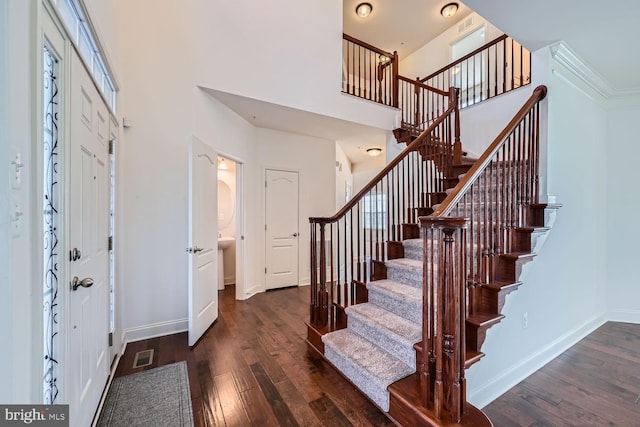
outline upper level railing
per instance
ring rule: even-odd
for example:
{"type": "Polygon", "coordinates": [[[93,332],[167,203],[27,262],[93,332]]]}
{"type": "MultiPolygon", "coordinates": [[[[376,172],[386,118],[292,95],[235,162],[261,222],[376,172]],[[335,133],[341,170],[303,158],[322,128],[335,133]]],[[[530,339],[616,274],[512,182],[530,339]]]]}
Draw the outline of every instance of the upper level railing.
{"type": "Polygon", "coordinates": [[[397,84],[398,70],[398,57],[397,52],[389,53],[343,33],[343,76],[342,91],[346,93],[394,107],[398,107],[398,88],[397,84]]]}
{"type": "Polygon", "coordinates": [[[387,242],[403,240],[407,235],[406,223],[416,223],[420,208],[428,205],[425,199],[432,193],[444,191],[443,177],[448,177],[453,162],[455,145],[459,142],[459,134],[457,93],[454,87],[447,94],[437,93],[435,104],[447,105],[447,109],[438,117],[367,185],[357,194],[334,216],[325,218],[310,218],[311,236],[311,293],[310,322],[316,327],[334,327],[339,321],[337,307],[345,307],[357,302],[356,288],[358,284],[365,284],[374,278],[376,261],[387,261],[389,253],[387,242]]]}
{"type": "Polygon", "coordinates": [[[450,87],[459,87],[459,108],[463,108],[531,83],[531,54],[527,49],[506,35],[501,36],[424,78],[418,79],[410,79],[399,75],[399,60],[397,52],[390,53],[343,33],[343,77],[342,92],[386,105],[401,108],[403,117],[403,127],[410,123],[422,124],[415,131],[423,131],[433,119],[438,116],[446,109],[446,105],[437,105],[429,98],[439,91],[447,93],[450,87]]]}
{"type": "Polygon", "coordinates": [[[539,103],[546,95],[546,86],[538,86],[528,100],[454,189],[429,217],[421,218],[424,242],[423,333],[421,358],[419,362],[423,400],[440,419],[446,413],[454,422],[460,420],[465,400],[464,372],[466,355],[465,324],[467,317],[477,314],[474,310],[482,306],[479,293],[480,286],[494,284],[502,278],[497,272],[500,254],[514,253],[515,231],[525,224],[529,207],[538,203],[539,161],[539,103]]]}
{"type": "Polygon", "coordinates": [[[460,88],[459,107],[463,108],[531,83],[531,52],[507,35],[502,35],[422,79],[420,81],[430,86],[444,90],[452,86],[460,88]]]}

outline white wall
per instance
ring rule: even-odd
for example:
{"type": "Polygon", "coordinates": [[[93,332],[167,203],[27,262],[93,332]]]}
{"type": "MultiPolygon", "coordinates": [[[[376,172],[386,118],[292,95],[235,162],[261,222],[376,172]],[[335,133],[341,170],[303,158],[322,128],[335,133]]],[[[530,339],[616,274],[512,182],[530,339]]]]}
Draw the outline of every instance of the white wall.
{"type": "MultiPolygon", "coordinates": [[[[275,169],[299,171],[299,284],[310,284],[310,267],[309,262],[310,234],[309,217],[324,217],[333,215],[335,211],[335,183],[336,179],[335,170],[335,142],[328,140],[293,134],[267,129],[258,128],[256,142],[257,155],[260,160],[257,165],[262,172],[261,181],[256,184],[258,188],[264,189],[264,169],[275,169]]],[[[262,232],[258,245],[262,248],[266,247],[265,236],[262,232]]],[[[261,211],[264,219],[264,203],[261,211]]],[[[262,272],[265,266],[263,258],[262,263],[262,272]]]]}
{"type": "Polygon", "coordinates": [[[557,212],[557,219],[541,251],[529,266],[522,286],[508,297],[503,313],[506,317],[500,324],[490,329],[482,350],[487,356],[468,371],[469,398],[472,403],[484,406],[582,337],[604,321],[606,282],[606,232],[607,214],[605,198],[607,176],[604,162],[607,152],[607,129],[606,114],[602,107],[552,70],[558,66],[549,60],[549,48],[534,53],[535,60],[547,65],[534,74],[537,78],[533,85],[544,83],[548,86],[548,126],[549,131],[546,149],[548,176],[548,191],[564,206],[557,212]],[[522,316],[528,313],[528,329],[522,329],[522,316]]]}
{"type": "Polygon", "coordinates": [[[0,83],[3,100],[1,128],[3,169],[0,181],[0,196],[4,199],[0,207],[0,228],[2,267],[0,274],[0,308],[3,327],[2,337],[3,347],[0,366],[0,402],[9,403],[42,402],[42,343],[41,334],[42,286],[37,274],[39,267],[37,256],[41,247],[32,244],[33,234],[32,228],[40,217],[34,207],[35,199],[33,190],[35,185],[33,177],[37,170],[35,163],[37,142],[33,136],[34,116],[32,79],[36,77],[32,73],[35,56],[33,52],[35,33],[35,21],[37,8],[33,3],[20,0],[7,0],[0,7],[0,51],[2,59],[0,67],[0,83]],[[10,182],[12,168],[7,160],[16,152],[21,154],[24,166],[21,170],[22,182],[19,188],[12,188],[10,182]],[[22,213],[18,237],[6,228],[15,212],[16,203],[22,213]]]}
{"type": "Polygon", "coordinates": [[[353,179],[351,171],[352,164],[338,143],[335,144],[336,154],[336,161],[338,164],[336,168],[336,212],[343,207],[346,202],[347,188],[348,186],[349,198],[350,198],[354,195],[353,188],[353,179]]]}
{"type": "Polygon", "coordinates": [[[528,85],[491,99],[465,108],[460,111],[460,137],[463,149],[472,157],[479,158],[484,151],[494,140],[524,103],[531,95],[536,86],[528,85]]]}
{"type": "MultiPolygon", "coordinates": [[[[11,310],[12,296],[10,283],[11,273],[11,251],[10,228],[11,224],[9,204],[11,190],[10,173],[8,168],[0,174],[0,324],[5,325],[0,331],[0,342],[13,343],[13,331],[14,327],[11,310]]],[[[9,70],[8,51],[7,53],[9,35],[8,28],[9,15],[8,10],[9,2],[1,2],[0,7],[0,59],[0,93],[7,93],[8,87],[7,75],[9,70]]],[[[0,378],[10,379],[0,386],[0,402],[10,402],[13,379],[11,376],[13,355],[13,351],[1,351],[0,356],[0,378]]],[[[0,107],[0,165],[10,165],[10,151],[7,118],[8,114],[8,102],[1,102],[0,107]]]]}
{"type": "Polygon", "coordinates": [[[638,250],[637,242],[640,237],[640,230],[634,223],[635,216],[640,210],[640,193],[637,188],[637,161],[640,151],[638,140],[637,124],[640,123],[640,99],[636,96],[634,104],[631,108],[619,108],[608,113],[607,145],[607,161],[606,166],[607,174],[606,197],[599,193],[593,195],[599,202],[607,207],[607,221],[597,228],[605,228],[607,233],[607,301],[609,317],[615,320],[640,323],[640,289],[637,278],[638,250]]]}
{"type": "Polygon", "coordinates": [[[276,0],[265,2],[246,0],[227,1],[191,0],[180,4],[180,10],[176,12],[176,21],[184,32],[196,30],[191,48],[199,54],[196,78],[199,85],[218,90],[385,129],[393,130],[395,111],[372,102],[364,102],[352,96],[342,94],[342,2],[338,0],[316,0],[304,3],[294,0],[276,0]]]}
{"type": "Polygon", "coordinates": [[[433,40],[422,47],[410,55],[406,58],[400,58],[399,73],[402,75],[412,79],[416,77],[423,78],[443,67],[451,62],[450,53],[450,45],[463,38],[483,25],[485,25],[485,42],[489,42],[504,33],[498,29],[475,12],[470,15],[457,22],[433,40]],[[473,23],[461,32],[458,31],[458,24],[471,18],[473,23]]]}

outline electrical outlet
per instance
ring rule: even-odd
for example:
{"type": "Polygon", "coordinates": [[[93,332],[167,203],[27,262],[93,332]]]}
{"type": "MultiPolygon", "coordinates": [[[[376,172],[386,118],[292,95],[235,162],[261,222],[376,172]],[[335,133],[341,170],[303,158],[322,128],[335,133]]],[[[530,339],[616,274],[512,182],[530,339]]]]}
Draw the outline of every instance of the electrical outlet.
{"type": "Polygon", "coordinates": [[[522,314],[522,329],[527,329],[528,327],[528,313],[526,312],[522,314]]]}

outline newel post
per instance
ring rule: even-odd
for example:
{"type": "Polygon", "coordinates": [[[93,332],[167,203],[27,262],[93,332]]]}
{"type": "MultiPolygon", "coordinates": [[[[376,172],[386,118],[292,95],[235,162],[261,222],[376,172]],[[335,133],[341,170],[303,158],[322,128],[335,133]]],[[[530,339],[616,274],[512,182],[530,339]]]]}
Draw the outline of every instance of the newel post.
{"type": "Polygon", "coordinates": [[[310,261],[311,269],[310,273],[311,279],[310,312],[310,323],[316,326],[326,326],[328,319],[328,298],[326,290],[326,259],[325,236],[325,223],[310,217],[310,261]]]}
{"type": "Polygon", "coordinates": [[[432,409],[435,416],[441,420],[446,413],[453,422],[460,422],[466,400],[466,389],[464,375],[465,353],[465,331],[466,301],[465,284],[467,251],[466,230],[469,220],[465,218],[423,217],[420,222],[424,230],[423,309],[423,330],[422,351],[419,367],[420,382],[423,404],[432,409]]]}

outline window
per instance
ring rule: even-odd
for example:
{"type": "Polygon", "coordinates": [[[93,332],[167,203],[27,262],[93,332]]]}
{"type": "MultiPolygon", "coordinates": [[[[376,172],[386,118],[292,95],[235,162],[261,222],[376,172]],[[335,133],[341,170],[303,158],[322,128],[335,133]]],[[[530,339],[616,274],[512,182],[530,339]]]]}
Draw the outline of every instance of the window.
{"type": "Polygon", "coordinates": [[[58,299],[59,285],[58,278],[59,272],[58,267],[62,261],[58,245],[59,215],[60,202],[59,167],[58,123],[63,119],[59,117],[59,110],[60,98],[58,84],[59,72],[58,59],[49,47],[43,46],[43,84],[44,92],[43,119],[44,139],[42,144],[44,176],[43,185],[43,205],[44,209],[42,218],[44,234],[43,239],[43,295],[44,361],[44,404],[54,404],[58,395],[58,362],[59,358],[58,349],[58,335],[59,329],[58,318],[60,301],[58,299]]]}
{"type": "Polygon", "coordinates": [[[116,109],[116,90],[98,45],[97,40],[83,13],[78,0],[51,0],[57,9],[60,17],[67,28],[68,33],[78,50],[80,56],[85,63],[98,89],[101,93],[110,109],[115,115],[116,109]]]}
{"type": "Polygon", "coordinates": [[[371,229],[382,230],[386,229],[386,224],[387,220],[386,216],[387,198],[386,194],[380,193],[375,193],[364,196],[362,204],[363,208],[363,227],[366,229],[371,229]]]}

